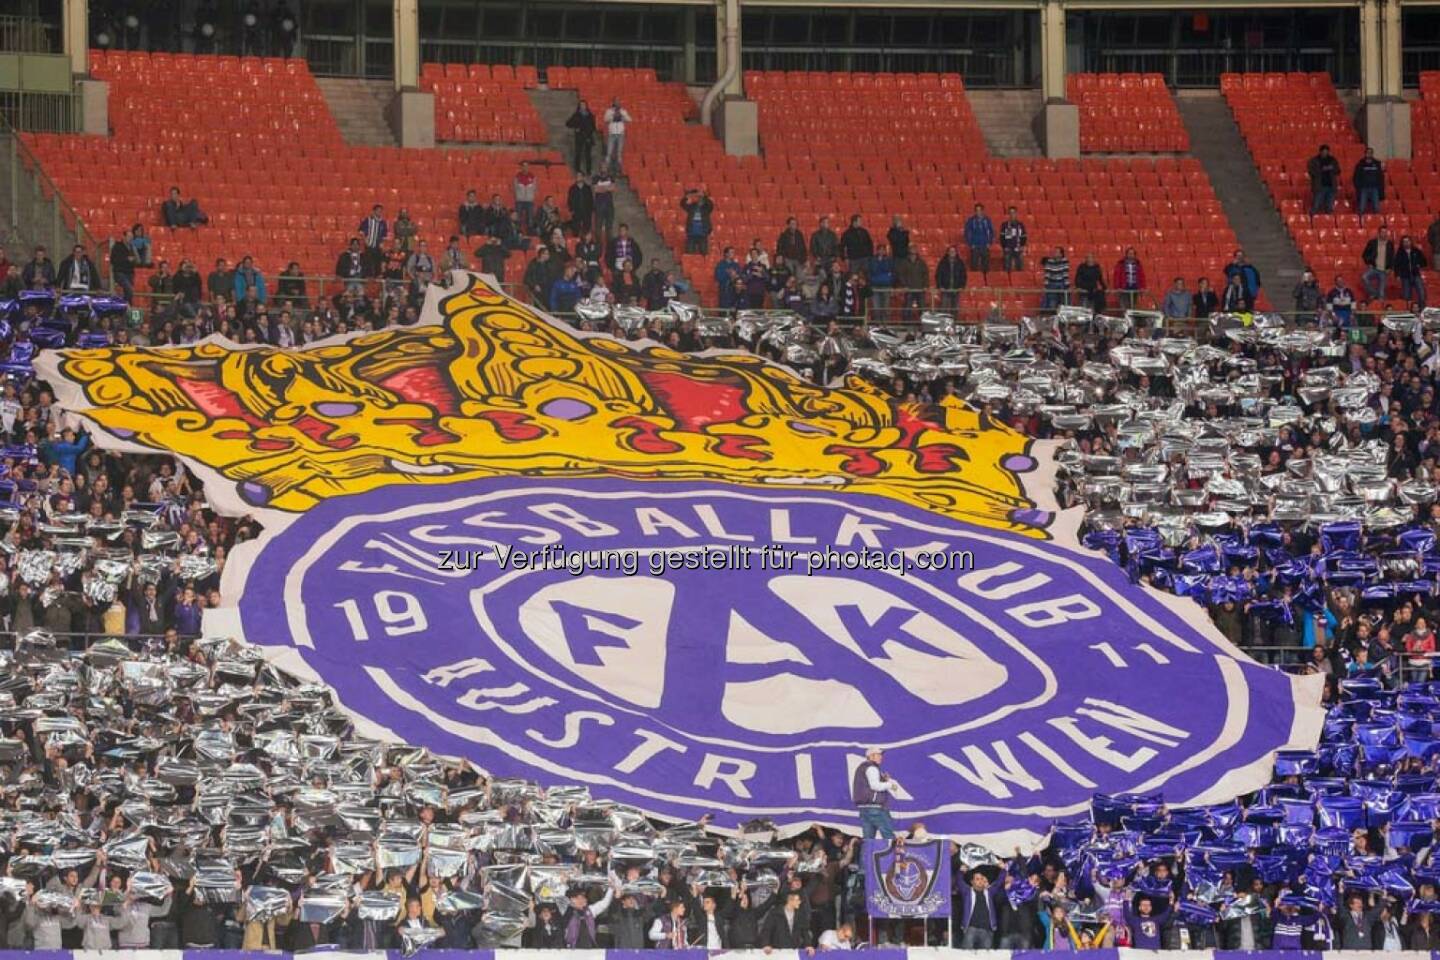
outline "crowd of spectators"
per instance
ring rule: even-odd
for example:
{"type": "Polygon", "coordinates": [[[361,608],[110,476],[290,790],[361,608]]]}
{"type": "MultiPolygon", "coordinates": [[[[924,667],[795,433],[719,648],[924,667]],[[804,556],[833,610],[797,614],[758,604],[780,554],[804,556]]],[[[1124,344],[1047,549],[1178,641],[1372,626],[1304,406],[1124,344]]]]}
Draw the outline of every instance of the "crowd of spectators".
{"type": "MultiPolygon", "coordinates": [[[[919,334],[804,311],[747,312],[722,323],[660,301],[644,310],[593,295],[645,262],[622,224],[600,249],[565,270],[544,294],[573,281],[577,324],[693,350],[722,345],[768,354],[825,381],[849,369],[920,406],[955,394],[1034,437],[1062,439],[1059,499],[1087,510],[1083,536],[1141,582],[1194,598],[1234,644],[1292,670],[1325,675],[1326,734],[1318,752],[1278,758],[1274,784],[1240,803],[1170,811],[1159,797],[1099,798],[1089,820],[1059,825],[1041,852],[1004,858],[956,844],[955,944],[1014,948],[1098,945],[1434,949],[1437,941],[1435,761],[1430,676],[1439,606],[1440,322],[1430,315],[1393,317],[1369,340],[1352,342],[1338,329],[1291,333],[1263,318],[1248,326],[1222,314],[1196,340],[1165,336],[1154,315],[1102,316],[1057,301],[1058,315],[975,330],[915,306],[919,334]]],[[[0,406],[0,516],[11,529],[0,543],[8,693],[19,710],[0,714],[1,801],[20,814],[0,881],[0,936],[11,947],[228,946],[251,948],[474,946],[847,946],[868,935],[853,840],[824,829],[778,844],[765,831],[723,840],[696,824],[664,826],[577,789],[488,780],[466,766],[359,738],[325,691],[277,673],[249,650],[199,636],[202,610],[215,604],[227,552],[256,525],[212,515],[195,480],[171,459],[100,452],[54,404],[44,385],[11,368],[0,406]]],[[[79,249],[56,269],[39,250],[6,294],[11,336],[62,343],[183,343],[212,331],[288,345],[372,323],[363,281],[318,305],[282,273],[273,289],[252,262],[222,263],[204,280],[187,262],[167,282],[185,292],[174,316],[114,312],[60,280],[94,270],[79,249]],[[34,296],[48,282],[67,298],[34,296]]],[[[385,323],[412,323],[429,282],[466,263],[462,242],[521,217],[495,197],[483,207],[472,195],[458,213],[465,230],[435,264],[386,281],[385,323]]],[[[358,280],[425,252],[404,221],[377,206],[342,259],[358,280]]],[[[813,261],[815,241],[836,261],[862,258],[864,221],[806,238],[793,220],[766,259],[772,268],[813,261]]],[[[1254,293],[1260,278],[1238,253],[1226,284],[1254,293]]],[[[516,239],[534,241],[552,204],[542,201],[516,239]]],[[[945,270],[983,269],[973,249],[941,260],[945,270]]],[[[919,938],[924,928],[876,925],[876,938],[919,938]]],[[[698,186],[683,202],[703,223],[708,199],[698,186]]],[[[897,217],[872,260],[906,236],[897,217]]],[[[1023,236],[1010,216],[996,233],[1023,236]]]]}

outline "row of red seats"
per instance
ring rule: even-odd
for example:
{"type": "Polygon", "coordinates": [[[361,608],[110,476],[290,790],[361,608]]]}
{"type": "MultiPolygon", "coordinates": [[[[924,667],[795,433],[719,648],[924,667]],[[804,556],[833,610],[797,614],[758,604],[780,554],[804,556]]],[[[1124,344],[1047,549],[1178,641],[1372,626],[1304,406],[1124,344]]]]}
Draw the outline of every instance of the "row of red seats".
{"type": "MultiPolygon", "coordinates": [[[[1303,259],[1322,275],[1331,275],[1342,267],[1347,275],[1358,270],[1361,249],[1380,223],[1390,219],[1402,224],[1412,204],[1406,197],[1416,185],[1407,164],[1392,161],[1386,165],[1386,196],[1381,215],[1363,220],[1354,214],[1354,197],[1351,186],[1353,168],[1366,150],[1327,73],[1222,74],[1221,88],[1261,175],[1303,259]],[[1337,217],[1320,221],[1324,227],[1306,228],[1313,200],[1307,166],[1321,144],[1328,145],[1341,167],[1340,188],[1335,206],[1337,217]]],[[[1417,209],[1422,202],[1416,193],[1414,202],[1417,209]]]]}
{"type": "Polygon", "coordinates": [[[718,205],[709,256],[687,256],[687,273],[705,297],[714,297],[713,267],[726,244],[744,251],[757,236],[766,247],[773,245],[787,215],[797,215],[807,235],[820,214],[830,214],[835,231],[844,231],[850,213],[862,213],[873,236],[882,242],[892,214],[905,214],[915,247],[931,262],[959,239],[974,200],[982,201],[997,224],[1010,204],[1018,206],[1031,231],[1031,258],[1012,283],[1018,286],[1040,286],[1039,259],[1044,249],[1062,243],[1074,250],[1094,249],[1103,260],[1113,248],[1133,245],[1163,273],[1216,268],[1228,260],[1236,242],[1199,162],[1190,158],[1137,161],[1119,159],[1064,161],[989,158],[959,76],[934,74],[888,79],[847,74],[757,72],[746,75],[746,93],[759,103],[763,156],[743,159],[725,156],[708,132],[676,123],[627,144],[626,166],[633,186],[674,249],[683,249],[685,224],[678,204],[680,187],[704,184],[718,205]],[[926,106],[866,113],[861,125],[857,87],[908,86],[929,91],[926,106]]]}
{"type": "Polygon", "coordinates": [[[1088,74],[1081,73],[1067,76],[1067,97],[1079,108],[1081,150],[1087,152],[1184,152],[1189,150],[1189,140],[1175,102],[1160,73],[1088,74]]]}
{"type": "Polygon", "coordinates": [[[547,141],[545,125],[525,92],[539,85],[535,67],[517,69],[507,65],[426,63],[421,66],[420,88],[434,95],[436,140],[450,142],[473,142],[541,144],[547,141]]]}
{"type": "MultiPolygon", "coordinates": [[[[112,103],[119,103],[113,136],[25,135],[26,143],[93,234],[108,238],[136,221],[149,227],[156,254],[174,264],[187,257],[204,266],[219,256],[251,255],[271,274],[294,258],[311,271],[326,272],[374,203],[382,203],[391,222],[404,206],[435,251],[456,228],[456,210],[467,189],[476,189],[482,203],[497,191],[508,207],[512,202],[510,183],[521,158],[533,161],[541,196],[552,193],[562,203],[571,178],[558,154],[537,149],[478,151],[453,148],[419,151],[346,145],[305,62],[276,59],[92,52],[92,73],[111,82],[112,103]],[[167,230],[161,226],[159,207],[171,184],[198,200],[212,224],[197,230],[167,230]],[[177,128],[176,84],[202,84],[224,101],[213,113],[177,128]],[[284,137],[270,132],[305,116],[304,128],[284,137]],[[245,119],[236,124],[235,104],[244,104],[245,119]]],[[[483,82],[524,81],[499,69],[483,82]]]]}

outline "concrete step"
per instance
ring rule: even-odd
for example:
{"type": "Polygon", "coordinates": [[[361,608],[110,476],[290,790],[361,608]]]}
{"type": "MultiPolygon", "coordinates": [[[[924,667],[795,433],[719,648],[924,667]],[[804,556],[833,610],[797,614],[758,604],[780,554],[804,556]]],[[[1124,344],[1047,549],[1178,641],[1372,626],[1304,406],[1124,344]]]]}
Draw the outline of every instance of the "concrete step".
{"type": "Polygon", "coordinates": [[[990,154],[1001,157],[1041,156],[1042,151],[1035,134],[1035,121],[1043,105],[1043,98],[1039,90],[972,91],[966,93],[972,110],[983,134],[990,154]]]}
{"type": "Polygon", "coordinates": [[[394,95],[394,88],[390,81],[341,78],[317,78],[317,83],[346,142],[353,145],[370,146],[398,146],[384,113],[394,95]]]}
{"type": "MultiPolygon", "coordinates": [[[[668,245],[645,209],[639,197],[630,187],[627,179],[623,176],[618,179],[615,195],[616,224],[626,223],[644,254],[645,262],[641,272],[648,272],[652,264],[664,270],[674,270],[678,276],[684,277],[679,258],[668,245]]],[[[573,91],[537,90],[526,91],[546,127],[548,146],[562,155],[573,172],[573,136],[564,123],[574,111],[578,95],[573,91]]],[[[599,156],[595,163],[598,170],[599,156]]]]}
{"type": "MultiPolygon", "coordinates": [[[[1216,91],[1183,92],[1177,99],[1178,109],[1189,134],[1193,156],[1200,160],[1246,255],[1261,274],[1262,284],[1273,306],[1283,311],[1291,307],[1291,292],[1305,266],[1271,197],[1261,180],[1250,153],[1223,97],[1216,91]]],[[[1221,278],[1210,278],[1215,284],[1221,278]]]]}

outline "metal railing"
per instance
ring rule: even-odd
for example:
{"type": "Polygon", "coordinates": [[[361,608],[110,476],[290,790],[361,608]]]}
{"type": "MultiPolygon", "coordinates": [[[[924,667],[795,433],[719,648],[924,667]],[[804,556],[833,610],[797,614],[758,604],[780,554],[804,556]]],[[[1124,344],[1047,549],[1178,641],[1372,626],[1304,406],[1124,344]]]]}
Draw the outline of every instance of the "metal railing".
{"type": "Polygon", "coordinates": [[[0,119],[14,129],[32,132],[57,133],[74,133],[80,129],[80,98],[76,93],[21,91],[5,90],[0,92],[0,119]]]}
{"type": "Polygon", "coordinates": [[[47,246],[57,263],[77,243],[89,250],[99,250],[99,245],[44,171],[38,159],[24,143],[14,127],[0,116],[0,224],[6,225],[9,242],[47,246]]]}
{"type": "MultiPolygon", "coordinates": [[[[1313,648],[1293,645],[1271,645],[1250,643],[1240,645],[1241,650],[1259,663],[1289,672],[1303,672],[1313,661],[1313,648]]],[[[1436,670],[1436,664],[1440,659],[1440,654],[1410,654],[1402,650],[1395,653],[1391,660],[1388,676],[1400,683],[1427,681],[1434,675],[1440,680],[1440,674],[1436,670]]],[[[1378,674],[1381,667],[1371,665],[1378,674]]]]}
{"type": "MultiPolygon", "coordinates": [[[[1082,290],[1059,291],[1029,288],[979,286],[960,290],[952,303],[948,292],[933,288],[918,290],[887,288],[869,303],[861,316],[837,314],[834,319],[846,327],[864,323],[907,330],[920,329],[921,313],[937,311],[953,316],[959,324],[967,326],[1015,322],[1023,317],[1052,311],[1054,306],[1084,303],[1082,290]],[[1039,311],[1032,305],[1047,295],[1054,295],[1052,304],[1039,311]]],[[[380,304],[387,293],[408,292],[408,283],[374,278],[351,280],[328,274],[308,274],[293,278],[278,275],[266,275],[268,293],[267,310],[271,317],[288,306],[298,324],[319,301],[331,299],[348,287],[358,288],[372,303],[380,304]],[[289,295],[279,291],[282,280],[298,282],[300,291],[289,295]]],[[[1133,301],[1121,301],[1113,290],[1108,295],[1108,314],[1119,315],[1127,308],[1155,312],[1164,298],[1159,291],[1135,290],[1133,301]]],[[[1205,318],[1165,318],[1159,325],[1167,334],[1201,336],[1208,328],[1205,318]]],[[[174,294],[157,293],[140,284],[131,300],[136,307],[149,311],[162,310],[174,300],[174,294]]],[[[523,302],[534,303],[534,298],[522,282],[513,279],[501,284],[501,290],[523,302]]],[[[1292,327],[1317,327],[1315,313],[1278,312],[1292,327]]],[[[733,318],[743,307],[724,308],[711,304],[701,306],[705,318],[733,318]]],[[[95,257],[111,290],[115,289],[108,265],[108,252],[103,243],[95,257]]],[[[547,303],[538,306],[567,321],[578,322],[578,314],[566,311],[550,311],[547,303]]],[[[800,312],[818,323],[829,322],[829,314],[817,316],[808,308],[800,312]]],[[[1351,329],[1362,335],[1371,327],[1358,324],[1351,329]]],[[[693,293],[680,298],[693,303],[693,293]]]]}
{"type": "Polygon", "coordinates": [[[13,53],[60,53],[60,29],[58,25],[39,18],[8,14],[2,14],[0,18],[0,52],[13,53]]]}

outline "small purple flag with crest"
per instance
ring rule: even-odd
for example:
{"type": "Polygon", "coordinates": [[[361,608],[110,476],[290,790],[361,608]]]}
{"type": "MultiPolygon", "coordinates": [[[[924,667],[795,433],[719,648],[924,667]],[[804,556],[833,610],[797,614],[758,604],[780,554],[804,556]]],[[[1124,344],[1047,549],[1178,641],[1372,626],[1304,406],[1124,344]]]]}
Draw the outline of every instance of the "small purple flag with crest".
{"type": "Polygon", "coordinates": [[[947,841],[935,840],[916,842],[877,839],[864,841],[863,860],[866,877],[866,898],[870,916],[880,918],[903,917],[947,917],[950,913],[951,863],[946,848],[947,841]]]}

